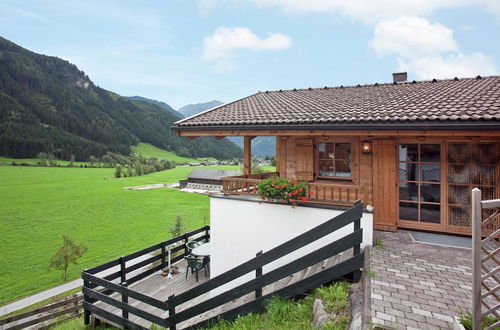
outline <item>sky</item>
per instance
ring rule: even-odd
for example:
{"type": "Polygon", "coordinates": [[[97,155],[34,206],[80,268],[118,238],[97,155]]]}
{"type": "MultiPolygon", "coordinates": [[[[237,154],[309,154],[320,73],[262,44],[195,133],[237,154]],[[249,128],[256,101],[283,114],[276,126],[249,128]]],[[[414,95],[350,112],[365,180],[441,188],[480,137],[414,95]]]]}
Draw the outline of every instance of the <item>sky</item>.
{"type": "Polygon", "coordinates": [[[139,95],[165,102],[177,109],[186,104],[217,100],[228,102],[262,91],[270,90],[392,82],[392,72],[406,71],[410,80],[498,75],[500,70],[500,0],[168,0],[105,0],[70,1],[66,0],[0,0],[0,36],[32,51],[68,60],[86,73],[96,85],[125,96],[139,95]]]}

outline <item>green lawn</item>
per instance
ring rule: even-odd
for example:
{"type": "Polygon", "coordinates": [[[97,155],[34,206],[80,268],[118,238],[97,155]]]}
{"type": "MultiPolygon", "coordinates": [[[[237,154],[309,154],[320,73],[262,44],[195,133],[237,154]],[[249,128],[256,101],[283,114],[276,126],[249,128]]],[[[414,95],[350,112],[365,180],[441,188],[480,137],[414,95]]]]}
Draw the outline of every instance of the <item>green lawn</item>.
{"type": "MultiPolygon", "coordinates": [[[[184,163],[195,163],[200,161],[198,159],[192,158],[179,156],[172,152],[167,151],[156,147],[150,144],[144,143],[140,143],[136,146],[131,146],[132,151],[136,154],[147,158],[154,157],[160,160],[165,160],[174,161],[181,164],[184,163]]],[[[207,158],[208,160],[213,161],[216,159],[214,158],[207,158]]]]}
{"type": "MultiPolygon", "coordinates": [[[[209,198],[204,195],[185,193],[167,188],[137,191],[124,190],[122,187],[154,183],[173,182],[186,177],[193,167],[181,167],[144,176],[119,179],[113,177],[114,169],[104,168],[63,168],[41,167],[0,166],[0,252],[0,305],[16,299],[62,283],[60,271],[48,270],[49,260],[62,243],[62,235],[70,235],[76,242],[86,244],[88,251],[78,265],[70,265],[68,280],[78,278],[82,269],[95,266],[159,242],[169,236],[167,228],[173,221],[177,213],[182,215],[189,230],[204,226],[203,218],[209,218],[209,198]]],[[[206,168],[239,169],[239,166],[219,166],[206,168]]]]}
{"type": "MultiPolygon", "coordinates": [[[[26,158],[18,159],[0,156],[0,165],[11,165],[14,161],[16,164],[20,164],[24,163],[32,165],[36,165],[40,162],[38,158],[26,158]]],[[[56,164],[60,164],[62,166],[67,166],[70,162],[71,161],[59,160],[55,160],[56,164]]],[[[87,162],[79,162],[75,161],[76,162],[73,162],[74,166],[78,166],[87,164],[91,164],[87,162]]]]}

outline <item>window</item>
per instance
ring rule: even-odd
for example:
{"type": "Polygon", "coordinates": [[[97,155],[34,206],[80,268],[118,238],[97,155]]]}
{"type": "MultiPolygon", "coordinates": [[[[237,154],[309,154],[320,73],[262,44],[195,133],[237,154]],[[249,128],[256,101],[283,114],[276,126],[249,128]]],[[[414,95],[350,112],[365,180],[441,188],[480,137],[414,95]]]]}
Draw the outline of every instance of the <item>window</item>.
{"type": "Polygon", "coordinates": [[[441,185],[440,168],[441,170],[440,157],[441,148],[440,144],[400,144],[398,148],[399,154],[399,218],[402,220],[440,224],[441,185]]]}
{"type": "Polygon", "coordinates": [[[351,143],[347,142],[320,142],[318,146],[318,177],[325,178],[350,179],[352,178],[352,172],[351,168],[352,164],[352,152],[351,143]]]}

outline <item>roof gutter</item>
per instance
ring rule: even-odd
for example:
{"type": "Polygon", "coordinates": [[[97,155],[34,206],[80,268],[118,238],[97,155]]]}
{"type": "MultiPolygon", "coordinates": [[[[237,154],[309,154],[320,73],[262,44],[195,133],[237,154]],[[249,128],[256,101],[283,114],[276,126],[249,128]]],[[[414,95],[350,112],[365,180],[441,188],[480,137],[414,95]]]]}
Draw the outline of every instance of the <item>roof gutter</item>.
{"type": "Polygon", "coordinates": [[[467,131],[476,130],[480,131],[491,130],[500,130],[500,121],[450,121],[448,122],[430,122],[426,123],[418,122],[395,122],[373,123],[353,123],[331,124],[290,124],[278,125],[274,124],[264,125],[223,125],[201,126],[178,126],[180,125],[171,126],[171,130],[176,131],[192,132],[199,131],[267,131],[272,130],[276,131],[285,130],[333,130],[337,131],[348,130],[366,130],[389,131],[400,130],[398,131],[419,130],[434,130],[457,131],[467,131]]]}

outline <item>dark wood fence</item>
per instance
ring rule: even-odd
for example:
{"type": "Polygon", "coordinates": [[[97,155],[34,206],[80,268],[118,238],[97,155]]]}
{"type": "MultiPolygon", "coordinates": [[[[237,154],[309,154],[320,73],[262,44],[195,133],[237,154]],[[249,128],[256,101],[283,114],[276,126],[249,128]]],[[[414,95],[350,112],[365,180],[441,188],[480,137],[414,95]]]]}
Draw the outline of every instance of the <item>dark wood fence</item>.
{"type": "Polygon", "coordinates": [[[71,298],[58,301],[36,309],[16,315],[4,318],[5,319],[0,320],[0,329],[12,330],[21,329],[37,325],[37,329],[45,328],[53,325],[67,319],[76,317],[80,315],[83,307],[82,301],[84,296],[75,294],[71,298]]]}
{"type": "MultiPolygon", "coordinates": [[[[123,327],[138,329],[144,329],[144,327],[129,320],[128,315],[131,313],[160,326],[176,330],[176,325],[193,317],[199,315],[253,292],[257,293],[255,299],[249,302],[205,320],[190,327],[195,328],[209,325],[220,318],[232,320],[241,315],[262,310],[265,306],[265,301],[272,296],[292,297],[349,274],[355,281],[359,280],[360,272],[364,262],[364,255],[361,251],[362,233],[360,222],[362,215],[362,204],[359,200],[354,207],[316,227],[250,260],[191,289],[176,296],[173,295],[162,301],[126,288],[128,283],[114,284],[107,278],[100,278],[92,274],[95,269],[102,270],[102,266],[83,272],[84,286],[83,290],[84,296],[85,320],[89,323],[89,315],[92,313],[123,327]],[[262,288],[351,248],[353,249],[353,257],[304,279],[265,295],[262,295],[262,288]],[[262,267],[319,239],[348,225],[353,225],[354,229],[352,233],[291,262],[262,275],[262,267]],[[256,277],[238,286],[178,312],[178,306],[224,285],[246,274],[255,272],[256,277]],[[161,317],[127,304],[130,297],[169,313],[167,317],[161,317]],[[109,312],[95,305],[97,300],[121,309],[121,315],[109,312]],[[118,292],[123,299],[118,300],[108,296],[106,292],[118,292]],[[100,293],[97,287],[102,288],[100,293]]],[[[158,245],[139,252],[148,253],[158,248],[158,245]]],[[[136,275],[134,280],[148,276],[136,275]]],[[[109,267],[116,264],[116,261],[105,265],[109,267]]],[[[173,260],[181,260],[181,255],[173,260]]]]}

